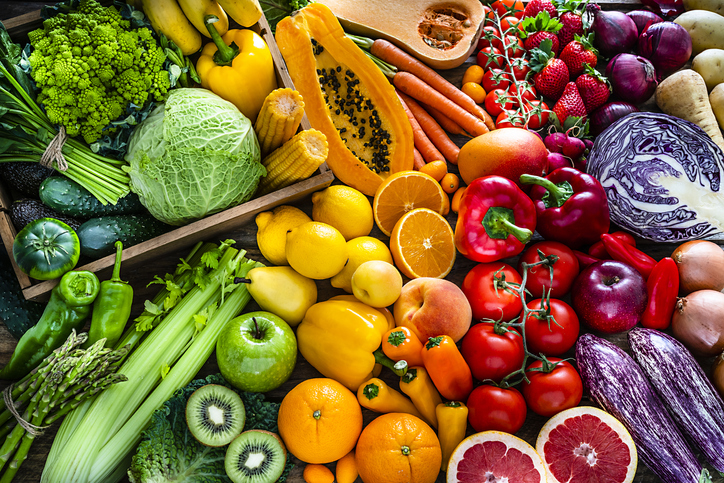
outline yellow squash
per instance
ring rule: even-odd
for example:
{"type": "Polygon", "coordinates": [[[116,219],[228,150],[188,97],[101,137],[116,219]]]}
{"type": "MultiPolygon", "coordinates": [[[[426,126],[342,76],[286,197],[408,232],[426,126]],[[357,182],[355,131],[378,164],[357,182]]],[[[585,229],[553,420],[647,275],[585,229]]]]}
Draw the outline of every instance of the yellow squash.
{"type": "Polygon", "coordinates": [[[190,55],[198,51],[201,47],[201,35],[185,16],[183,11],[176,0],[142,0],[143,10],[155,31],[163,34],[177,45],[182,51],[184,55],[190,55]]]}
{"type": "Polygon", "coordinates": [[[214,24],[219,34],[223,36],[228,30],[229,25],[228,16],[220,6],[216,0],[179,0],[177,1],[187,18],[200,33],[207,37],[211,37],[206,26],[204,19],[205,15],[214,15],[220,20],[214,24]]]}
{"type": "Polygon", "coordinates": [[[220,0],[218,2],[233,19],[243,27],[249,27],[255,24],[260,18],[262,14],[262,9],[258,0],[220,0]]]}

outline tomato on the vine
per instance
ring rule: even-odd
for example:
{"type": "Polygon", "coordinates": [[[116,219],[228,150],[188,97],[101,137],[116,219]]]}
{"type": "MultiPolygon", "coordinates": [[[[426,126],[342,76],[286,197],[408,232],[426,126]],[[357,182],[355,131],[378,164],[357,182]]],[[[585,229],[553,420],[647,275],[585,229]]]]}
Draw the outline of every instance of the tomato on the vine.
{"type": "MultiPolygon", "coordinates": [[[[513,73],[515,79],[519,81],[523,81],[531,70],[528,60],[514,55],[510,65],[512,69],[513,73]]],[[[534,89],[531,85],[530,89],[534,89]]]]}
{"type": "Polygon", "coordinates": [[[579,262],[572,250],[562,243],[553,241],[543,241],[528,247],[522,254],[519,260],[518,270],[521,271],[523,262],[530,264],[542,261],[539,250],[546,256],[555,256],[559,258],[552,264],[553,272],[553,281],[551,285],[549,265],[541,265],[529,267],[526,288],[534,297],[543,297],[545,292],[551,289],[550,296],[556,298],[561,298],[570,291],[573,282],[579,272],[579,262]]]}
{"type": "Polygon", "coordinates": [[[479,51],[476,58],[477,60],[477,64],[484,68],[502,68],[505,63],[504,58],[500,50],[494,47],[489,47],[484,48],[479,51]]]}
{"type": "Polygon", "coordinates": [[[486,26],[484,27],[478,42],[478,49],[480,50],[487,47],[494,47],[498,49],[498,50],[502,50],[502,43],[500,39],[500,34],[497,28],[491,25],[492,26],[486,26]]]}
{"type": "Polygon", "coordinates": [[[469,396],[466,403],[468,410],[468,421],[475,431],[497,430],[513,434],[517,432],[524,424],[527,414],[525,399],[516,388],[504,388],[488,385],[481,385],[474,389],[469,396]]]}
{"type": "Polygon", "coordinates": [[[523,102],[537,99],[537,93],[535,89],[531,84],[526,81],[518,80],[509,86],[508,91],[517,102],[517,95],[520,88],[520,96],[523,102]]]}
{"type": "Polygon", "coordinates": [[[509,58],[519,58],[523,56],[526,51],[523,46],[523,41],[514,35],[506,35],[504,41],[506,45],[501,44],[502,47],[498,47],[502,51],[504,48],[509,58]]]}
{"type": "Polygon", "coordinates": [[[472,326],[463,338],[461,346],[461,354],[470,367],[473,377],[479,381],[490,380],[500,382],[504,377],[521,368],[525,355],[522,336],[513,329],[506,328],[499,324],[482,322],[472,326]]]}
{"type": "Polygon", "coordinates": [[[581,401],[583,389],[582,382],[579,374],[571,364],[558,358],[548,358],[549,363],[557,363],[550,373],[540,371],[545,364],[541,361],[534,361],[526,370],[526,375],[530,382],[523,381],[522,386],[523,395],[528,405],[535,413],[545,417],[550,417],[564,410],[577,406],[581,401]]]}
{"type": "Polygon", "coordinates": [[[497,116],[505,110],[511,109],[514,107],[513,100],[507,92],[501,89],[495,89],[488,92],[485,99],[485,108],[491,116],[497,116]]]}
{"type": "Polygon", "coordinates": [[[538,100],[526,101],[526,107],[528,110],[528,127],[535,130],[540,128],[547,124],[551,110],[545,102],[538,100]]]}
{"type": "Polygon", "coordinates": [[[510,32],[513,28],[519,28],[520,17],[519,19],[516,11],[516,16],[510,16],[504,17],[501,21],[501,27],[504,32],[510,32]]]}
{"type": "Polygon", "coordinates": [[[481,263],[472,268],[465,277],[460,287],[471,305],[473,319],[478,321],[483,319],[509,321],[518,316],[522,308],[522,303],[517,294],[513,292],[511,288],[507,290],[501,285],[503,281],[512,284],[520,284],[522,279],[518,272],[510,265],[501,262],[481,263]],[[496,283],[496,274],[502,280],[496,283]]]}
{"type": "Polygon", "coordinates": [[[525,127],[526,119],[524,113],[519,110],[505,110],[498,115],[495,122],[496,129],[506,128],[513,127],[518,127],[522,128],[525,127]]]}
{"type": "Polygon", "coordinates": [[[483,6],[483,11],[485,15],[485,21],[484,25],[492,25],[495,21],[495,15],[490,7],[486,5],[483,6]]]}
{"type": "Polygon", "coordinates": [[[580,329],[580,323],[577,315],[571,306],[560,300],[551,298],[542,307],[541,303],[543,299],[538,298],[528,302],[527,307],[531,310],[546,310],[552,318],[549,321],[548,317],[540,317],[534,313],[530,314],[525,323],[525,332],[528,351],[534,354],[542,353],[547,356],[561,356],[573,347],[578,337],[580,329]]]}
{"type": "Polygon", "coordinates": [[[519,19],[523,17],[524,6],[522,0],[496,0],[490,5],[497,13],[499,17],[507,16],[512,14],[514,16],[519,19]]]}
{"type": "Polygon", "coordinates": [[[486,92],[491,92],[496,89],[506,90],[510,85],[510,73],[498,68],[492,68],[485,72],[481,83],[486,92]]]}

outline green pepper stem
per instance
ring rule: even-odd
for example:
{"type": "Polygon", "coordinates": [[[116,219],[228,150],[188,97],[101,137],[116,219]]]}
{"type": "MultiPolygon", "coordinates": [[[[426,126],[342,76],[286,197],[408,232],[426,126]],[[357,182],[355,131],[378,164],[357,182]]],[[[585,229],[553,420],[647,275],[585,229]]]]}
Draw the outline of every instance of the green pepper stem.
{"type": "Polygon", "coordinates": [[[219,34],[213,23],[219,21],[218,17],[214,15],[205,15],[204,20],[205,24],[213,41],[217,47],[217,52],[214,54],[213,59],[216,64],[222,66],[230,66],[233,60],[239,53],[239,48],[233,42],[231,45],[227,45],[219,34]]]}
{"type": "Polygon", "coordinates": [[[119,240],[115,242],[116,254],[114,266],[111,281],[116,282],[124,282],[120,278],[120,272],[123,246],[122,242],[119,240]]]}
{"type": "Polygon", "coordinates": [[[562,183],[558,185],[547,179],[542,177],[526,174],[520,176],[520,182],[524,184],[534,184],[544,187],[548,192],[548,199],[543,201],[546,203],[546,207],[553,206],[560,207],[570,198],[573,193],[573,191],[568,182],[562,183]]]}
{"type": "Polygon", "coordinates": [[[530,229],[521,228],[504,218],[500,220],[500,221],[503,226],[518,240],[523,243],[527,243],[531,238],[533,233],[530,229]]]}
{"type": "Polygon", "coordinates": [[[399,361],[397,363],[384,354],[380,346],[373,354],[375,358],[375,362],[379,364],[392,370],[394,374],[400,377],[404,376],[407,372],[407,365],[406,361],[399,361]],[[400,364],[401,362],[405,362],[404,364],[400,364]]]}

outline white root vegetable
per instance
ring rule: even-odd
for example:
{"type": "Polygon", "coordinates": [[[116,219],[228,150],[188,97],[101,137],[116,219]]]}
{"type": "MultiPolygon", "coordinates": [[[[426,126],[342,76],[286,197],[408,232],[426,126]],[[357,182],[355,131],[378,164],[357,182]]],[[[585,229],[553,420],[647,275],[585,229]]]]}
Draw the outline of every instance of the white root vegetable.
{"type": "Polygon", "coordinates": [[[724,130],[724,83],[720,83],[712,90],[709,96],[709,100],[716,118],[721,129],[724,130]]]}
{"type": "Polygon", "coordinates": [[[707,10],[692,10],[684,13],[673,21],[685,28],[689,33],[691,37],[693,49],[693,54],[696,55],[705,50],[715,48],[724,49],[724,16],[718,14],[707,10]]]}
{"type": "Polygon", "coordinates": [[[720,130],[709,100],[708,92],[703,77],[692,69],[685,69],[677,72],[662,81],[656,89],[655,97],[658,107],[665,113],[691,122],[702,128],[719,147],[724,151],[724,138],[720,130]]]}
{"type": "Polygon", "coordinates": [[[717,85],[724,82],[724,49],[708,49],[695,56],[692,62],[692,68],[704,78],[708,91],[710,91],[717,85]]]}
{"type": "Polygon", "coordinates": [[[724,0],[683,0],[684,7],[686,11],[695,10],[705,10],[717,13],[717,14],[724,15],[724,0]]]}

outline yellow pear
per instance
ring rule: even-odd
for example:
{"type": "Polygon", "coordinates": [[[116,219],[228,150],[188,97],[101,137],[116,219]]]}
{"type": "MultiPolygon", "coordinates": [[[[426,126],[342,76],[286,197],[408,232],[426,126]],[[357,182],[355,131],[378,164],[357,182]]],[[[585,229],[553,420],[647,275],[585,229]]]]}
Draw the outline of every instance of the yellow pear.
{"type": "Polygon", "coordinates": [[[308,308],[317,302],[317,287],[314,281],[300,274],[288,266],[280,266],[276,267],[257,267],[249,271],[247,275],[249,292],[261,309],[272,313],[280,317],[293,327],[301,322],[308,308]]]}

